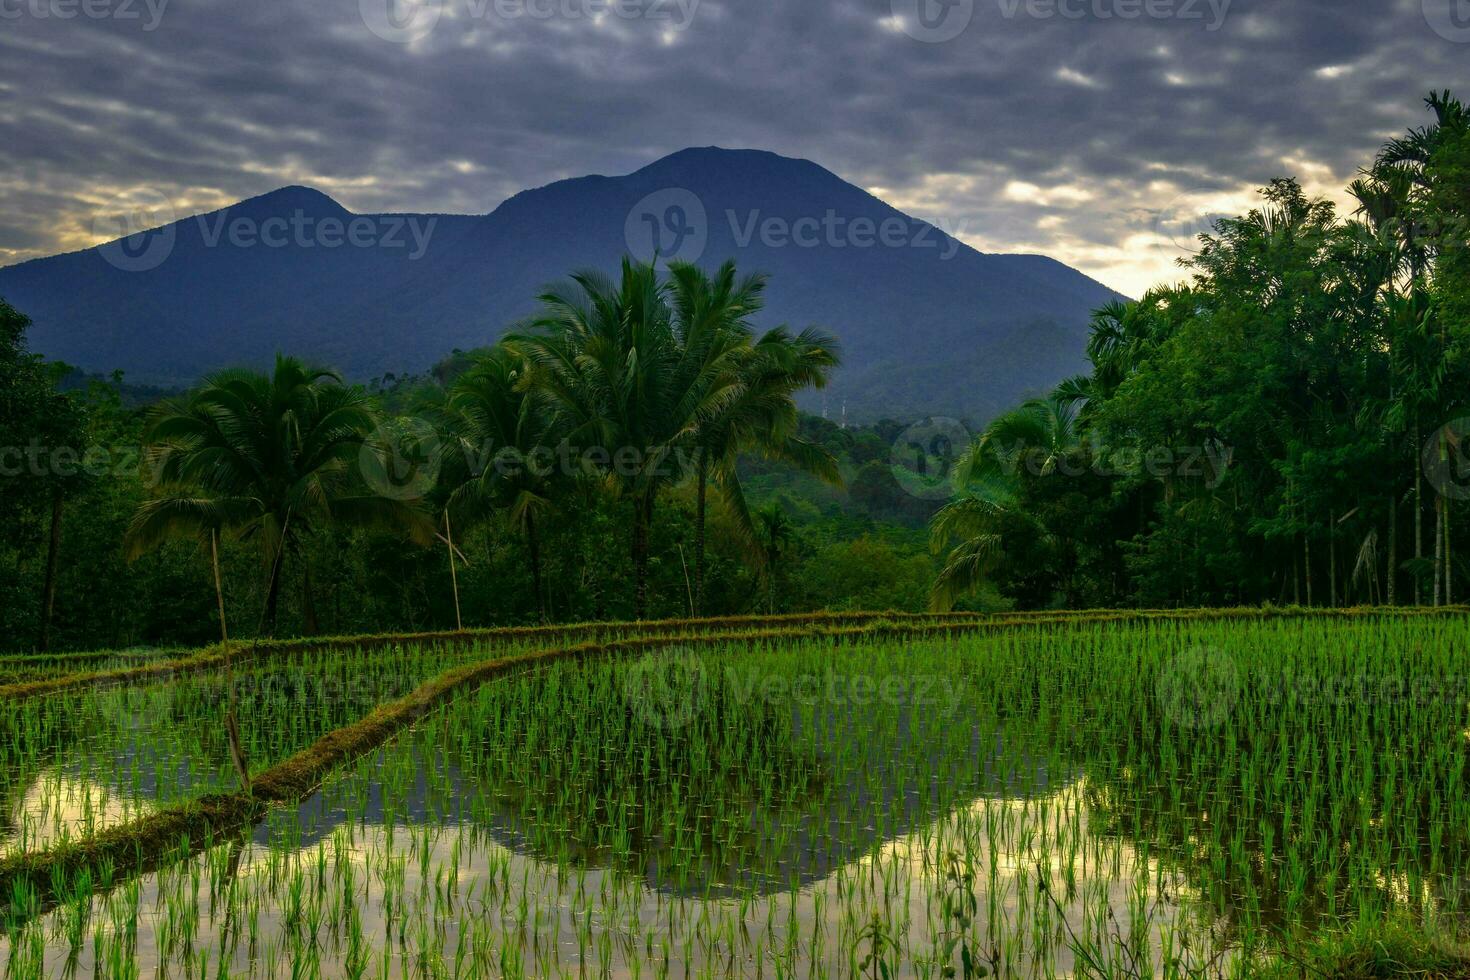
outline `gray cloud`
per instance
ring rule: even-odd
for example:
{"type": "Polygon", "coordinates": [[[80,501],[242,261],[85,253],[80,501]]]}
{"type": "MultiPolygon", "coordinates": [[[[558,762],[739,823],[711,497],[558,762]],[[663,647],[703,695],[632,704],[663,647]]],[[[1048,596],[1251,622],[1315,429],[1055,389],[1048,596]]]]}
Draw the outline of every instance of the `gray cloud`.
{"type": "Polygon", "coordinates": [[[1129,293],[1172,271],[1176,233],[1159,231],[1161,212],[1204,213],[1249,204],[1252,187],[1289,173],[1326,194],[1338,191],[1385,137],[1426,121],[1419,100],[1434,87],[1470,91],[1470,44],[1454,41],[1453,0],[1232,0],[993,0],[948,0],[965,25],[942,21],[945,0],[921,0],[950,39],[931,44],[910,0],[835,0],[823,3],[711,0],[420,0],[419,21],[385,21],[385,0],[243,3],[220,0],[0,0],[0,264],[94,244],[97,217],[156,191],[183,214],[296,183],[315,185],[355,211],[486,212],[517,190],[584,173],[623,173],[688,145],[754,146],[812,159],[919,216],[938,218],[986,251],[1045,251],[1129,293]],[[394,23],[421,27],[437,13],[434,26],[385,41],[394,23]]]}

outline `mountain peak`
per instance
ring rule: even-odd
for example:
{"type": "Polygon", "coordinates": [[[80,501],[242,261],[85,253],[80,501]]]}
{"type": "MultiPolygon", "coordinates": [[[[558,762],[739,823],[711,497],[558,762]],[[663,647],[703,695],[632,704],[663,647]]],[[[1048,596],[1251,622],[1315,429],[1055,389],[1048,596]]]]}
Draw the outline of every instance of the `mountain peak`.
{"type": "Polygon", "coordinates": [[[810,160],[784,156],[768,150],[741,148],[728,148],[712,145],[703,147],[689,147],[670,154],[640,169],[630,176],[635,177],[654,175],[666,177],[684,173],[707,174],[714,172],[735,172],[743,176],[804,171],[810,174],[834,175],[810,160]]]}
{"type": "Polygon", "coordinates": [[[94,371],[125,370],[137,380],[179,385],[227,364],[268,364],[278,350],[325,362],[354,378],[423,370],[453,349],[483,346],[535,312],[545,285],[579,269],[615,270],[625,254],[662,254],[712,267],[726,260],[771,277],[760,325],[823,326],[838,335],[846,361],[827,396],[854,419],[942,414],[981,420],[1085,367],[1083,355],[1090,312],[1117,295],[1064,266],[1041,259],[981,255],[812,162],[761,150],[705,146],[683,149],[628,175],[574,177],[521,193],[483,217],[376,216],[370,240],[353,240],[319,223],[352,220],[353,214],[317,189],[291,184],[199,220],[180,220],[174,236],[157,236],[132,249],[52,258],[0,270],[0,295],[33,318],[32,349],[94,371]],[[289,233],[263,233],[282,219],[292,224],[289,233]]]}
{"type": "Polygon", "coordinates": [[[301,211],[315,215],[344,215],[349,213],[346,209],[327,194],[305,185],[288,185],[272,191],[243,200],[231,206],[231,210],[276,214],[301,211]]]}

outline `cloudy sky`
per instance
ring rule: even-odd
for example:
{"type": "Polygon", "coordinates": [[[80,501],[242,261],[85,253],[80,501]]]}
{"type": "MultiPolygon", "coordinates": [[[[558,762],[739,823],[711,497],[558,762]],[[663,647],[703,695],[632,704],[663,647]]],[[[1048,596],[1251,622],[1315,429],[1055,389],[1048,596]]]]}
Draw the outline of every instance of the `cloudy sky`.
{"type": "Polygon", "coordinates": [[[1278,175],[1296,175],[1312,190],[1335,197],[1383,139],[1428,121],[1421,100],[1430,89],[1449,87],[1470,96],[1470,0],[416,0],[0,0],[0,265],[97,243],[122,210],[166,207],[183,216],[293,183],[310,184],[357,211],[487,212],[517,190],[587,173],[623,174],[685,146],[757,147],[813,160],[915,215],[934,220],[982,250],[1048,253],[1131,295],[1178,272],[1173,264],[1206,216],[1249,207],[1255,187],[1278,175]]]}

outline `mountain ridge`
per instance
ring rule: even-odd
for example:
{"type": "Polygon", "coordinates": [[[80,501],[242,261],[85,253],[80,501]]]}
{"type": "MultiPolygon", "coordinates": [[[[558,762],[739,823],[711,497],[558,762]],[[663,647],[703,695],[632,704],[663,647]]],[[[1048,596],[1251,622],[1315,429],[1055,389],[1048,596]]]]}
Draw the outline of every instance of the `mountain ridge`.
{"type": "Polygon", "coordinates": [[[266,363],[279,350],[327,362],[354,379],[421,371],[451,351],[487,344],[533,312],[543,286],[584,267],[611,271],[624,253],[689,259],[709,267],[733,257],[742,270],[770,275],[767,310],[758,324],[820,325],[838,335],[846,360],[827,398],[830,405],[846,403],[853,419],[951,414],[979,421],[1081,369],[1089,310],[1120,294],[1045,255],[981,252],[814,163],[760,150],[689,147],[622,176],[589,175],[560,180],[516,193],[485,214],[355,213],[315,187],[289,185],[116,242],[0,268],[0,295],[33,318],[32,345],[36,351],[94,372],[121,369],[138,382],[181,385],[223,365],[266,363]]]}

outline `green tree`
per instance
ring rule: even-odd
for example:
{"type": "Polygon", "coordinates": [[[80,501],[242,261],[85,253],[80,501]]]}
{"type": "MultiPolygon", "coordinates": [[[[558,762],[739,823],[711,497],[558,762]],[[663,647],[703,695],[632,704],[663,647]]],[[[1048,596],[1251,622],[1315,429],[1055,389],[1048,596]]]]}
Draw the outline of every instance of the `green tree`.
{"type": "Polygon", "coordinates": [[[39,598],[37,645],[43,651],[51,647],[66,500],[83,489],[87,478],[82,466],[87,417],[79,398],[59,391],[56,384],[66,372],[65,365],[49,365],[28,350],[25,338],[30,319],[0,299],[0,455],[0,500],[9,514],[42,511],[46,528],[45,563],[39,598]]]}
{"type": "Polygon", "coordinates": [[[961,493],[936,514],[931,522],[931,541],[936,552],[947,552],[945,562],[936,579],[930,604],[937,609],[949,609],[963,596],[974,592],[1005,557],[1009,528],[1024,527],[1050,565],[1068,561],[1072,553],[1068,528],[1048,526],[1037,509],[1025,506],[1027,476],[1044,479],[1060,476],[1066,479],[1074,461],[1082,452],[1077,406],[1068,398],[1055,396],[1031,400],[992,421],[960,456],[954,480],[961,493]]]}
{"type": "Polygon", "coordinates": [[[693,439],[696,473],[694,609],[700,615],[705,606],[707,488],[712,481],[747,535],[753,538],[754,529],[739,480],[737,464],[742,454],[753,453],[789,464],[836,486],[842,480],[833,454],[801,436],[794,395],[805,388],[823,388],[839,360],[835,339],[813,328],[793,336],[784,326],[772,329],[753,342],[749,319],[762,309],[766,278],[758,275],[738,279],[732,260],[711,276],[692,264],[676,263],[671,267],[671,290],[676,334],[687,353],[722,358],[714,369],[735,371],[734,384],[727,389],[727,397],[698,419],[693,439]],[[734,355],[722,344],[712,342],[716,335],[735,340],[734,355]]]}
{"type": "Polygon", "coordinates": [[[700,423],[716,414],[738,394],[741,366],[749,343],[716,318],[701,318],[676,328],[667,285],[653,266],[624,258],[618,283],[596,272],[582,272],[540,297],[543,309],[528,332],[509,341],[530,363],[529,382],[552,407],[557,427],[576,451],[599,453],[601,473],[632,509],[631,543],[635,616],[643,619],[648,609],[649,536],[659,492],[683,477],[682,464],[694,447],[700,423]]]}
{"type": "Polygon", "coordinates": [[[522,357],[508,347],[498,345],[475,359],[471,368],[454,382],[449,397],[450,466],[453,489],[446,508],[456,516],[455,524],[463,528],[499,515],[525,538],[529,552],[535,600],[543,622],[548,616],[538,523],[554,510],[559,490],[574,474],[563,472],[556,450],[563,442],[553,413],[538,392],[524,384],[526,365],[522,357]]]}
{"type": "MultiPolygon", "coordinates": [[[[374,492],[363,479],[363,461],[382,450],[369,441],[379,421],[371,401],[361,388],[344,385],[335,373],[288,357],[278,357],[272,375],[241,369],[217,373],[185,398],[167,401],[156,408],[145,432],[145,460],[151,472],[153,495],[138,510],[126,533],[126,553],[135,557],[173,537],[207,538],[226,532],[259,548],[266,597],[262,621],[267,632],[274,633],[283,561],[301,557],[305,539],[332,524],[387,527],[404,531],[422,544],[432,538],[432,527],[415,505],[374,492]]],[[[309,632],[314,626],[309,568],[303,568],[303,603],[309,632]]]]}

